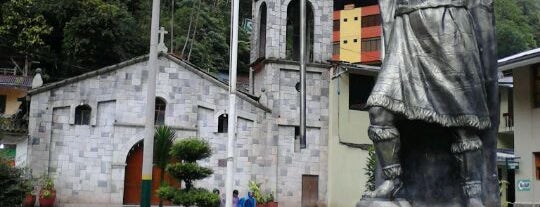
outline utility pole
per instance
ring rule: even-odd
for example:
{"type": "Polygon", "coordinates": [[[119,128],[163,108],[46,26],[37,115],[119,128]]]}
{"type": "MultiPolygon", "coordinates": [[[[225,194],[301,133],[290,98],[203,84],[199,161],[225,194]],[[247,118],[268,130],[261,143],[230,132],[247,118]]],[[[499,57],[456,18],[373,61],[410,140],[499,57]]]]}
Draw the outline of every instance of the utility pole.
{"type": "Polygon", "coordinates": [[[300,0],[300,86],[301,84],[300,91],[300,148],[304,150],[307,146],[306,139],[306,59],[306,16],[306,0],[300,0]]]}
{"type": "Polygon", "coordinates": [[[238,28],[239,6],[239,0],[232,0],[231,11],[231,36],[230,45],[229,78],[229,103],[228,126],[228,138],[227,157],[226,192],[226,207],[233,207],[232,205],[234,169],[236,166],[234,160],[235,151],[236,131],[236,91],[237,67],[238,45],[238,28]]]}
{"type": "Polygon", "coordinates": [[[175,0],[171,0],[171,11],[170,30],[171,34],[170,37],[170,41],[171,53],[174,54],[174,43],[173,45],[174,39],[173,41],[174,35],[174,25],[175,7],[175,0]]]}
{"type": "Polygon", "coordinates": [[[143,162],[142,171],[141,200],[140,207],[150,207],[152,181],[153,157],[154,135],[155,102],[156,84],[156,78],[158,51],[158,33],[160,9],[160,0],[153,0],[152,9],[150,48],[149,58],[147,66],[148,73],[147,86],[147,92],[146,96],[147,100],[146,105],[145,128],[144,135],[143,162]]]}

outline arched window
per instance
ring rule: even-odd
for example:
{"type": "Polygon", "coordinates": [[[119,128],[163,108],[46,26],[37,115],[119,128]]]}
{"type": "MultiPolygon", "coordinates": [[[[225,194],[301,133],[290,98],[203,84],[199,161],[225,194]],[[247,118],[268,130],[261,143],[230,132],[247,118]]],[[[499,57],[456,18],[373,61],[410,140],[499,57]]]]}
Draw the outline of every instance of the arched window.
{"type": "Polygon", "coordinates": [[[228,115],[226,114],[221,114],[218,118],[218,133],[227,133],[228,129],[228,115]]]}
{"type": "Polygon", "coordinates": [[[75,108],[75,125],[88,125],[90,124],[91,114],[91,107],[87,105],[80,105],[75,108]]]}
{"type": "MultiPolygon", "coordinates": [[[[289,4],[287,10],[287,20],[286,43],[286,55],[287,59],[298,61],[300,56],[300,11],[299,0],[292,0],[289,4]]],[[[314,22],[314,16],[312,6],[309,0],[306,5],[306,44],[306,61],[310,62],[313,60],[314,22]]]]}
{"type": "Polygon", "coordinates": [[[259,52],[258,57],[265,57],[266,45],[266,36],[267,16],[267,8],[266,3],[263,2],[260,7],[260,13],[259,32],[259,38],[258,36],[259,42],[259,52]]]}
{"type": "Polygon", "coordinates": [[[165,100],[159,97],[156,97],[155,104],[155,125],[164,125],[165,123],[165,118],[166,104],[165,100]]]}

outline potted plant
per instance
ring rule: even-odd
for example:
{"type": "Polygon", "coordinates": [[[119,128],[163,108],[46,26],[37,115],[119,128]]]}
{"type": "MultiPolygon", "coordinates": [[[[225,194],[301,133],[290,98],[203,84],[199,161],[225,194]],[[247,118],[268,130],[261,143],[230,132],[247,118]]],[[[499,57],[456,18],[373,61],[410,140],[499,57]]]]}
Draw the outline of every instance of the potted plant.
{"type": "Polygon", "coordinates": [[[24,189],[25,195],[22,205],[24,207],[34,207],[35,205],[36,200],[35,187],[35,181],[36,181],[33,177],[30,171],[28,169],[24,171],[24,178],[22,184],[22,188],[24,189]]]}
{"type": "Polygon", "coordinates": [[[39,195],[39,201],[40,207],[53,207],[56,197],[56,189],[55,191],[53,180],[48,176],[44,176],[41,182],[41,187],[39,195]]]}
{"type": "Polygon", "coordinates": [[[267,193],[265,197],[266,207],[278,207],[278,203],[274,201],[274,197],[272,193],[269,193],[268,195],[267,193]]]}
{"type": "Polygon", "coordinates": [[[32,188],[28,187],[25,191],[25,196],[22,205],[24,207],[34,207],[35,205],[36,199],[36,195],[33,189],[33,186],[30,187],[32,188]]]}
{"type": "Polygon", "coordinates": [[[250,190],[253,194],[255,198],[257,203],[257,207],[278,207],[278,203],[274,202],[274,198],[272,193],[268,193],[266,194],[261,191],[261,184],[254,181],[250,181],[248,184],[250,190]]]}

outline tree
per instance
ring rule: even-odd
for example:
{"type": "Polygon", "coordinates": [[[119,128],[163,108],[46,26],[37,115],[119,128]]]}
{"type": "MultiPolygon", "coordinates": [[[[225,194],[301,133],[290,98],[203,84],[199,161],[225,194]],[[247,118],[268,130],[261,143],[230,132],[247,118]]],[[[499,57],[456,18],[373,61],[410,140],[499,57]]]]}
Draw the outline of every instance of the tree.
{"type": "Polygon", "coordinates": [[[150,19],[148,1],[136,0],[123,1],[103,0],[82,0],[78,1],[66,0],[57,0],[53,1],[43,0],[34,0],[37,10],[36,14],[42,14],[46,22],[51,28],[51,32],[42,38],[47,50],[41,51],[35,55],[36,60],[41,61],[40,66],[50,78],[45,81],[56,81],[73,76],[144,54],[147,50],[149,31],[148,27],[150,19]]]}
{"type": "Polygon", "coordinates": [[[212,207],[219,205],[219,196],[208,191],[208,190],[201,188],[195,188],[193,185],[193,181],[200,180],[210,176],[213,172],[211,169],[199,166],[196,161],[210,157],[212,153],[208,142],[197,138],[187,138],[174,144],[170,152],[170,154],[180,162],[169,164],[166,169],[169,174],[176,179],[185,183],[185,189],[179,189],[168,186],[163,186],[159,188],[158,193],[159,197],[166,200],[170,200],[175,204],[185,206],[212,207]]]}
{"type": "MultiPolygon", "coordinates": [[[[498,57],[500,58],[534,48],[537,46],[533,29],[523,11],[519,6],[516,0],[496,0],[495,3],[496,31],[498,46],[498,57]]],[[[535,24],[539,24],[537,21],[535,24]]]]}
{"type": "Polygon", "coordinates": [[[100,0],[84,0],[79,2],[80,11],[67,22],[64,28],[64,38],[62,44],[63,52],[66,56],[69,64],[81,65],[91,68],[96,68],[105,65],[111,65],[132,57],[135,55],[144,53],[146,42],[141,42],[138,33],[135,19],[128,13],[124,5],[109,3],[104,2],[100,0]]]}
{"type": "MultiPolygon", "coordinates": [[[[184,59],[203,69],[212,72],[228,69],[229,55],[230,15],[230,2],[226,1],[210,0],[182,0],[175,3],[174,24],[174,46],[171,50],[184,59]]],[[[241,28],[239,35],[239,55],[238,70],[242,72],[248,72],[250,46],[249,35],[241,28]]],[[[170,15],[162,15],[162,25],[167,25],[171,19],[170,15]]],[[[251,1],[244,1],[244,4],[249,4],[248,8],[241,8],[242,11],[251,13],[251,1]]],[[[169,1],[164,1],[165,7],[170,6],[169,1]]],[[[167,38],[167,45],[170,45],[169,39],[167,38]]]]}
{"type": "Polygon", "coordinates": [[[41,12],[38,4],[33,0],[12,0],[3,3],[2,5],[0,16],[0,48],[10,48],[14,54],[22,54],[25,58],[24,66],[25,72],[27,74],[31,59],[35,54],[47,48],[47,46],[44,41],[44,37],[52,32],[52,27],[49,26],[41,12]]]}
{"type": "MultiPolygon", "coordinates": [[[[154,164],[161,170],[160,177],[160,186],[164,185],[164,181],[165,169],[167,165],[170,161],[170,151],[176,136],[176,131],[171,128],[167,126],[158,126],[155,131],[154,140],[155,144],[154,145],[154,164]]],[[[160,199],[159,207],[163,205],[162,199],[160,199]]]]}

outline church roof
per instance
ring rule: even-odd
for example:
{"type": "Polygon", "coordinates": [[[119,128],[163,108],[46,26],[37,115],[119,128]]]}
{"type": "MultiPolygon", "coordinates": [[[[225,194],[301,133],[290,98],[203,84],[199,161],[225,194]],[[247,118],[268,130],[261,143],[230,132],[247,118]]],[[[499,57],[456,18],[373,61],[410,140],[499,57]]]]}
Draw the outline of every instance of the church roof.
{"type": "MultiPolygon", "coordinates": [[[[112,72],[137,63],[143,62],[148,60],[148,55],[144,55],[113,65],[109,66],[99,69],[77,76],[65,79],[61,81],[50,83],[34,89],[29,90],[28,94],[31,96],[37,94],[44,92],[67,85],[104,74],[112,72]]],[[[210,74],[194,65],[193,64],[169,54],[160,53],[159,57],[164,57],[171,61],[183,66],[188,70],[213,83],[222,88],[228,90],[229,86],[228,83],[222,81],[210,74]]],[[[241,91],[237,92],[238,97],[258,107],[267,112],[271,112],[272,110],[258,102],[258,98],[252,95],[241,91]]]]}

